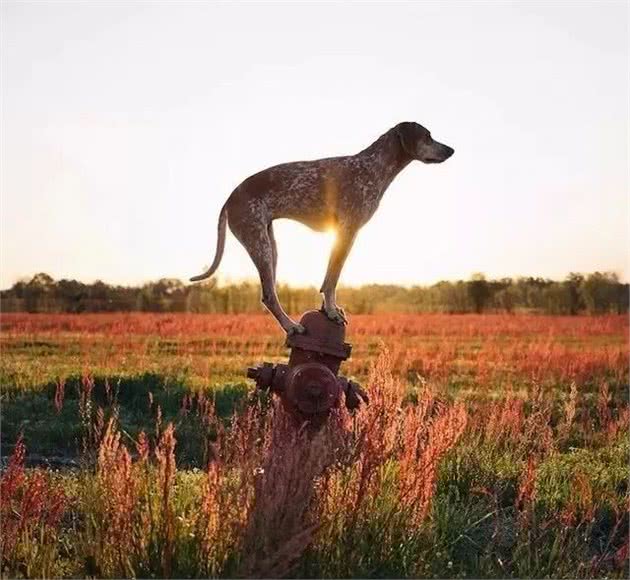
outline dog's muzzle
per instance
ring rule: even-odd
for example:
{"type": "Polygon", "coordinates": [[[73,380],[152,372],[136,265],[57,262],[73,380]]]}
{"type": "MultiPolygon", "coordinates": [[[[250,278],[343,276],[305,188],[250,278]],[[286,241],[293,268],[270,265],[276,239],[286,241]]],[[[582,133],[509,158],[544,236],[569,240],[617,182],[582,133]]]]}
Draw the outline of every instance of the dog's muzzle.
{"type": "Polygon", "coordinates": [[[436,142],[435,142],[432,149],[433,149],[430,155],[422,160],[425,163],[440,163],[446,160],[453,155],[454,149],[446,145],[436,142]]]}

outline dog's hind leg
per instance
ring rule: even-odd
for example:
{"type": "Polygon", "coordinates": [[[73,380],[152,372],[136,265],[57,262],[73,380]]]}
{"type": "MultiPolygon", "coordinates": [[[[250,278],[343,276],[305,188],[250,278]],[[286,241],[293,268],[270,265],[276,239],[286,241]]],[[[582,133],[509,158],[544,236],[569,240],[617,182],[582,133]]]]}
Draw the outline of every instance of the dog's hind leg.
{"type": "Polygon", "coordinates": [[[274,250],[267,224],[248,224],[245,228],[235,227],[230,223],[232,231],[246,249],[258,271],[260,277],[262,292],[262,303],[276,319],[288,335],[295,334],[301,334],[306,331],[303,326],[293,321],[286,313],[279,302],[275,288],[274,250]]]}
{"type": "Polygon", "coordinates": [[[274,234],[273,225],[272,221],[267,228],[269,238],[271,243],[272,253],[273,278],[274,286],[275,287],[277,280],[277,265],[278,257],[277,246],[274,234]]]}

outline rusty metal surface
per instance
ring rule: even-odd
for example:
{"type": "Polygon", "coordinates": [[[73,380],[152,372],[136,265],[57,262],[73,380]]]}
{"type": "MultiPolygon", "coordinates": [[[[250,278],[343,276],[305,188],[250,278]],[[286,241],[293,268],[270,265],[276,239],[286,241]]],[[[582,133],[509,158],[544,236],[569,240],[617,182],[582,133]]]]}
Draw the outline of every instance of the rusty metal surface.
{"type": "Polygon", "coordinates": [[[299,411],[305,415],[325,414],[332,408],[338,404],[341,392],[337,377],[330,369],[319,363],[306,363],[294,367],[290,370],[285,380],[284,392],[286,399],[296,406],[299,411]]]}
{"type": "Polygon", "coordinates": [[[332,356],[342,360],[349,358],[352,348],[350,344],[344,342],[345,336],[345,325],[341,325],[328,319],[324,312],[313,310],[305,313],[300,320],[300,324],[304,326],[306,330],[305,334],[289,336],[286,342],[289,347],[294,348],[296,347],[308,351],[332,356]]]}
{"type": "Polygon", "coordinates": [[[362,402],[368,402],[368,397],[364,390],[355,382],[341,376],[337,376],[341,363],[350,356],[352,346],[345,342],[345,327],[329,320],[322,311],[309,311],[302,316],[300,322],[306,329],[306,334],[288,337],[287,344],[291,350],[288,364],[274,364],[266,362],[248,369],[247,376],[255,380],[258,388],[268,390],[280,396],[284,406],[296,419],[319,425],[325,420],[331,409],[339,405],[344,393],[346,407],[351,410],[357,409],[362,402]]]}

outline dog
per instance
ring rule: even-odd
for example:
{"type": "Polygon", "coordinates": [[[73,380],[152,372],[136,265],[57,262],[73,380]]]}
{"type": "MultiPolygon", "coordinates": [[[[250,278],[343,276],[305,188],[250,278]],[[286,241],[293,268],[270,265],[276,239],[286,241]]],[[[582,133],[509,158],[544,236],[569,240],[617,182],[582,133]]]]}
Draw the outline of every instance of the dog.
{"type": "Polygon", "coordinates": [[[288,163],[266,169],[246,179],[232,193],[222,208],[219,216],[217,249],[212,265],[204,273],[189,279],[194,282],[208,278],[218,269],[224,249],[227,222],[235,236],[243,245],[257,268],[262,286],[262,302],[276,319],[288,335],[305,333],[304,327],[291,319],[282,308],[276,293],[277,248],[273,230],[273,220],[281,218],[293,219],[317,231],[335,230],[336,238],[329,260],[325,278],[320,290],[323,295],[323,310],[328,318],[340,324],[347,324],[345,313],[336,303],[336,288],[342,268],[360,229],[374,214],[384,193],[397,174],[414,159],[426,163],[441,163],[453,155],[454,149],[433,139],[427,129],[414,122],[403,122],[390,129],[365,149],[354,155],[288,163]]]}

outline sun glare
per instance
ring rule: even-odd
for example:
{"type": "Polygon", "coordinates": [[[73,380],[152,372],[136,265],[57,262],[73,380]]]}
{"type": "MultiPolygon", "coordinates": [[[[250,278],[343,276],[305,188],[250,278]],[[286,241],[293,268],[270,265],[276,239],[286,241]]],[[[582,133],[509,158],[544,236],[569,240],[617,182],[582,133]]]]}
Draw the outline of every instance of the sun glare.
{"type": "Polygon", "coordinates": [[[329,228],[322,234],[326,237],[327,241],[326,243],[331,246],[333,245],[336,239],[337,233],[336,228],[335,230],[334,226],[329,226],[329,228]]]}

